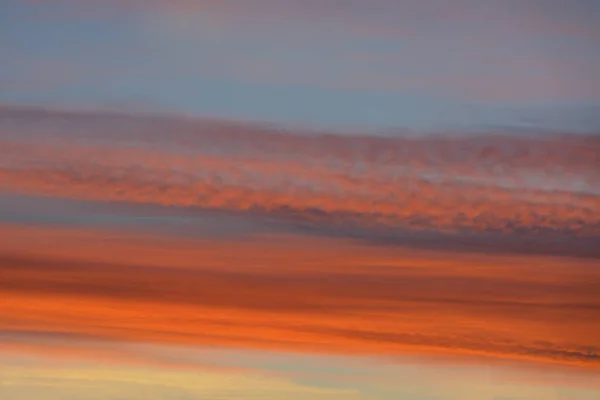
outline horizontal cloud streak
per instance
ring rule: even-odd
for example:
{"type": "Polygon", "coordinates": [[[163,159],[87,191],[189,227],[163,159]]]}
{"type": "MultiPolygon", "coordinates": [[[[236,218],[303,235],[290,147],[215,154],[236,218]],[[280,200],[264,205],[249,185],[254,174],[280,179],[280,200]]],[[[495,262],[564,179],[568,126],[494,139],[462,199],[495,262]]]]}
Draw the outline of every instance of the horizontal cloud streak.
{"type": "Polygon", "coordinates": [[[5,227],[1,233],[2,330],[62,331],[117,339],[185,343],[229,345],[245,347],[365,354],[430,354],[528,360],[547,363],[599,368],[598,341],[600,302],[597,289],[600,278],[597,261],[534,256],[526,257],[467,255],[359,246],[341,241],[312,242],[297,238],[257,238],[252,241],[233,244],[228,242],[186,240],[120,232],[63,230],[5,227]]]}
{"type": "Polygon", "coordinates": [[[0,111],[3,137],[0,141],[0,188],[11,192],[98,201],[140,203],[240,212],[252,215],[259,213],[298,222],[316,223],[334,228],[350,224],[355,227],[438,231],[454,235],[477,232],[495,233],[503,237],[523,235],[539,238],[563,237],[572,240],[596,241],[600,236],[600,159],[600,142],[593,136],[493,134],[413,136],[350,136],[293,131],[287,132],[255,125],[104,113],[74,113],[6,107],[0,111]]]}
{"type": "MultiPolygon", "coordinates": [[[[539,388],[559,386],[594,390],[600,387],[593,370],[585,372],[579,368],[572,369],[534,368],[508,368],[489,364],[482,368],[454,361],[450,370],[448,363],[438,359],[395,358],[389,361],[367,357],[339,357],[293,353],[271,352],[260,350],[213,348],[201,346],[168,346],[145,343],[115,342],[57,332],[0,332],[0,356],[4,353],[16,357],[16,362],[8,361],[6,371],[24,363],[31,368],[28,355],[34,353],[47,363],[64,368],[74,364],[80,368],[87,367],[90,363],[107,365],[114,369],[125,366],[129,370],[132,366],[169,368],[180,373],[229,373],[233,379],[237,374],[246,376],[256,374],[293,380],[298,383],[311,386],[316,383],[318,387],[345,387],[349,390],[355,389],[361,393],[368,391],[365,386],[390,384],[395,390],[404,391],[411,385],[417,386],[426,382],[436,381],[441,386],[444,382],[454,384],[458,381],[466,380],[487,385],[491,383],[532,385],[539,388]]],[[[386,399],[399,398],[390,394],[386,399]]],[[[464,394],[455,398],[465,400],[464,394]]],[[[248,398],[241,393],[240,398],[248,398]]]]}
{"type": "Polygon", "coordinates": [[[425,354],[519,360],[598,368],[599,274],[597,245],[600,235],[599,140],[594,136],[519,132],[412,135],[400,132],[384,136],[315,132],[224,121],[101,112],[75,112],[5,106],[0,109],[0,190],[12,195],[22,193],[98,202],[106,208],[137,208],[144,204],[165,210],[175,205],[183,215],[224,214],[284,223],[288,229],[266,229],[241,239],[225,236],[212,240],[109,228],[103,230],[43,228],[5,225],[0,231],[1,328],[8,331],[58,331],[124,340],[226,345],[306,351],[396,355],[425,354]],[[392,245],[370,246],[368,240],[392,245]],[[550,256],[559,253],[588,258],[550,256]],[[342,237],[368,239],[360,242],[342,237]]]}
{"type": "Polygon", "coordinates": [[[600,117],[599,7],[590,0],[458,0],[450,5],[440,0],[260,0],[40,1],[5,0],[0,15],[0,124],[0,371],[0,398],[23,399],[49,397],[151,398],[376,399],[594,397],[600,368],[600,117]]]}

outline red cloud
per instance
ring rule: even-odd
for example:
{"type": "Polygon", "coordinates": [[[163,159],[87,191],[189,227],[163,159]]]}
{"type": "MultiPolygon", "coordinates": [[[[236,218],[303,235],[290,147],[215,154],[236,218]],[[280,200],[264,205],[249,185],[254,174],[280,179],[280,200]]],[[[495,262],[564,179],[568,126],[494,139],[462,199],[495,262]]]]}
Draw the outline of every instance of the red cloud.
{"type": "Polygon", "coordinates": [[[157,117],[115,116],[96,114],[54,114],[48,111],[24,111],[8,113],[21,122],[21,130],[29,121],[52,126],[54,117],[70,119],[78,132],[41,132],[44,143],[21,139],[36,133],[22,133],[19,138],[1,140],[0,188],[13,192],[109,202],[118,201],[273,214],[329,223],[344,221],[361,225],[457,232],[464,230],[475,232],[534,233],[546,232],[594,238],[600,236],[599,161],[600,142],[595,137],[543,135],[532,137],[509,135],[454,136],[413,138],[350,137],[301,133],[283,133],[260,127],[184,120],[164,121],[157,117]],[[94,138],[102,138],[101,144],[93,145],[94,138]],[[125,145],[128,141],[138,142],[137,146],[125,145]]]}
{"type": "Polygon", "coordinates": [[[597,261],[534,256],[528,257],[473,255],[401,250],[363,246],[337,241],[308,241],[298,238],[262,238],[240,243],[172,239],[122,232],[43,229],[5,226],[0,232],[1,330],[59,331],[125,340],[228,345],[256,348],[330,353],[395,355],[408,354],[441,355],[456,357],[484,356],[493,359],[527,360],[542,363],[599,369],[600,296],[593,283],[599,279],[597,261]]]}

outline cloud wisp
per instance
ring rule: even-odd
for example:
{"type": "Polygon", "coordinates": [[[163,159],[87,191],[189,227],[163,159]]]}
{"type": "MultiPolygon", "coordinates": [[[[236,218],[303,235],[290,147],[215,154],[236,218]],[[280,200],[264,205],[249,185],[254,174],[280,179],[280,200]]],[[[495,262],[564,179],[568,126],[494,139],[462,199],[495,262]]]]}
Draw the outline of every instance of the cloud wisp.
{"type": "Polygon", "coordinates": [[[494,234],[501,240],[516,237],[556,240],[560,238],[592,245],[600,236],[600,183],[598,179],[600,142],[593,136],[540,134],[536,135],[483,133],[466,135],[382,136],[351,136],[294,131],[288,132],[267,127],[222,122],[102,113],[75,113],[6,107],[3,111],[2,138],[0,142],[0,188],[9,192],[108,202],[186,207],[207,210],[240,212],[250,215],[258,214],[336,228],[349,224],[356,228],[437,232],[457,236],[476,233],[494,234]]]}

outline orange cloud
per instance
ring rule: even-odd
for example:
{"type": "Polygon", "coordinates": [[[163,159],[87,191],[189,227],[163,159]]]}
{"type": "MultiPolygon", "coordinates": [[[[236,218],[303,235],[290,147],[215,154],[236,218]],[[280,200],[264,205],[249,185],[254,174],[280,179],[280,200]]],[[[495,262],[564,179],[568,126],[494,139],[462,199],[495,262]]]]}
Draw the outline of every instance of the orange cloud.
{"type": "Polygon", "coordinates": [[[0,142],[0,188],[7,191],[96,201],[144,203],[271,214],[327,223],[350,222],[360,225],[433,230],[445,232],[476,231],[511,233],[527,232],[542,235],[547,232],[592,238],[600,236],[600,183],[598,179],[600,142],[594,137],[564,137],[553,135],[542,138],[503,136],[396,138],[317,135],[299,132],[280,133],[272,129],[223,123],[182,120],[162,120],[150,117],[58,113],[26,110],[20,114],[7,110],[8,115],[50,123],[55,117],[66,118],[82,128],[110,132],[100,140],[68,132],[48,132],[34,141],[8,137],[0,142]]]}
{"type": "Polygon", "coordinates": [[[352,354],[398,355],[405,354],[443,355],[457,357],[484,356],[493,359],[524,360],[599,369],[600,297],[597,288],[600,277],[597,260],[534,256],[477,255],[362,246],[342,241],[266,237],[235,244],[227,242],[169,238],[123,232],[43,229],[5,226],[0,232],[1,330],[60,331],[125,340],[227,345],[256,348],[352,354]]]}

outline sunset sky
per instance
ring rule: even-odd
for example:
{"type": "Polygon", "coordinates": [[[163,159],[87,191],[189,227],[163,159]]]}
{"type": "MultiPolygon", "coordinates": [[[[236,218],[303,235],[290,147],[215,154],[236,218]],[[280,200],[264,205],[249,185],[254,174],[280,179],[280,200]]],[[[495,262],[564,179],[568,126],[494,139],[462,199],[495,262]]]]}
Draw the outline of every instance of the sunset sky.
{"type": "Polygon", "coordinates": [[[600,400],[600,2],[593,0],[120,0],[0,0],[0,400],[153,400],[600,400]]]}

